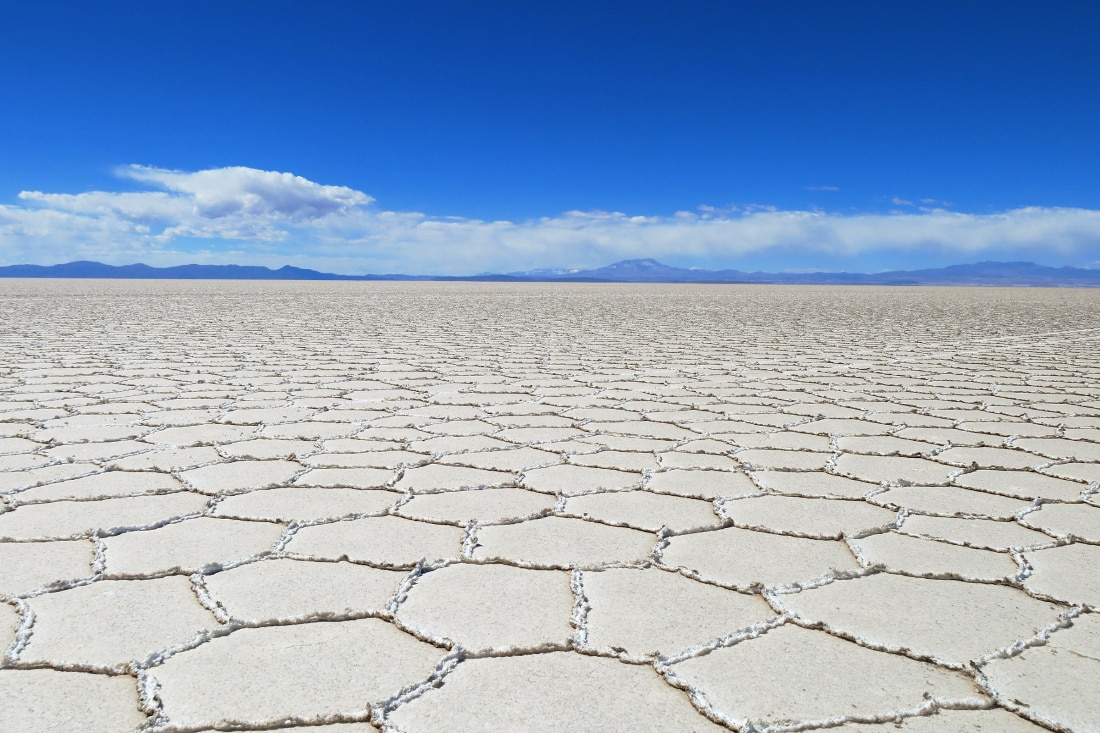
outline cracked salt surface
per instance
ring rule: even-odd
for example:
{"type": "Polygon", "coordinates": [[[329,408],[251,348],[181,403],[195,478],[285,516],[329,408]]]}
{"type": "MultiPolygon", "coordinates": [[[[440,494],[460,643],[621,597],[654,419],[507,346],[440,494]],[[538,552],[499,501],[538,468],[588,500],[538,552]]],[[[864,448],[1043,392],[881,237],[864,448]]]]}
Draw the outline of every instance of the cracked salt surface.
{"type": "Polygon", "coordinates": [[[459,284],[11,281],[0,295],[0,730],[164,731],[287,730],[333,733],[454,730],[1027,731],[1100,731],[1100,614],[1100,369],[1095,363],[1100,305],[1090,290],[921,289],[459,284]]]}

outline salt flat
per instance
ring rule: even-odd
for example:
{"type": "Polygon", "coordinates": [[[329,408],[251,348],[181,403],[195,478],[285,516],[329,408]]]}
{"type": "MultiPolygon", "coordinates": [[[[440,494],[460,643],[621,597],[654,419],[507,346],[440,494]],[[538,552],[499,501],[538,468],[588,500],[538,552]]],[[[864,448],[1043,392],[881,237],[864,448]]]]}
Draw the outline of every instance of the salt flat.
{"type": "Polygon", "coordinates": [[[0,287],[0,731],[442,731],[584,730],[1099,731],[1100,705],[1100,290],[420,283],[341,283],[10,280],[0,287]]]}

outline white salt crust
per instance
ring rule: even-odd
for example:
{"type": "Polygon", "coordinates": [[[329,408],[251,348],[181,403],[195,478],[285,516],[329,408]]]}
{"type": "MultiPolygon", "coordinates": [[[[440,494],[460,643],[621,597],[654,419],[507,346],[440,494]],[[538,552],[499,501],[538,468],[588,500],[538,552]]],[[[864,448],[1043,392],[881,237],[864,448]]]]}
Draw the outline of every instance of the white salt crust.
{"type": "Polygon", "coordinates": [[[0,730],[177,733],[224,730],[342,733],[455,730],[1011,731],[1098,731],[1100,507],[1100,305],[1092,291],[381,283],[5,281],[0,300],[0,730]]]}

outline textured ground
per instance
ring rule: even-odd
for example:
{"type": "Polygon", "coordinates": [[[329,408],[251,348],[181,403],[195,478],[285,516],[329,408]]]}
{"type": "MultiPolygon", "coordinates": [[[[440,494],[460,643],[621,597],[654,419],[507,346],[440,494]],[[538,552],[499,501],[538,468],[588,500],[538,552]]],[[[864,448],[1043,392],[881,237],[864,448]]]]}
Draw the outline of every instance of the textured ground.
{"type": "Polygon", "coordinates": [[[697,730],[980,731],[1100,731],[1100,292],[1080,290],[789,288],[702,286],[2,281],[0,302],[0,731],[198,731],[222,729],[319,731],[697,730]]]}

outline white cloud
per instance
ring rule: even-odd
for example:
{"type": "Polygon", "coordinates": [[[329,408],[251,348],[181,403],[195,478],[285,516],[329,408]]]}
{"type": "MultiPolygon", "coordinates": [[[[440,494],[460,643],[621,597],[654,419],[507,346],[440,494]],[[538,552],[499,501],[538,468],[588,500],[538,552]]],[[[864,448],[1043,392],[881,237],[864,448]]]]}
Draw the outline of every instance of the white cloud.
{"type": "Polygon", "coordinates": [[[198,215],[207,218],[220,218],[232,215],[275,216],[298,220],[310,220],[345,212],[352,208],[369,204],[374,199],[359,191],[341,186],[321,185],[294,174],[259,170],[240,166],[206,170],[191,173],[134,165],[118,169],[119,175],[135,180],[153,183],[189,199],[193,204],[198,215]]]}
{"type": "Polygon", "coordinates": [[[839,187],[830,185],[825,185],[823,186],[805,186],[804,190],[810,191],[823,192],[835,192],[840,190],[839,187]]]}
{"type": "Polygon", "coordinates": [[[156,265],[208,262],[304,266],[339,272],[403,272],[455,274],[551,267],[592,267],[626,258],[645,257],[704,267],[736,267],[747,258],[774,256],[780,267],[829,269],[829,262],[882,255],[949,256],[961,261],[1045,256],[1050,265],[1094,261],[1100,253],[1100,211],[1074,208],[1024,208],[993,214],[970,214],[936,209],[845,215],[816,211],[785,211],[757,205],[736,209],[705,206],[663,217],[610,211],[573,211],[526,221],[491,221],[379,210],[367,194],[347,187],[322,185],[291,174],[237,167],[188,172],[129,165],[118,173],[158,189],[138,192],[21,193],[22,206],[0,206],[0,264],[49,263],[91,258],[117,264],[141,261],[156,265]]]}
{"type": "Polygon", "coordinates": [[[370,196],[347,187],[322,185],[292,174],[237,167],[213,169],[190,173],[136,165],[116,169],[118,176],[156,185],[167,190],[119,193],[98,191],[78,194],[60,194],[25,191],[19,194],[20,199],[42,209],[65,213],[88,220],[115,220],[145,227],[145,232],[160,242],[168,242],[179,237],[238,240],[281,241],[289,235],[286,227],[346,214],[373,201],[370,196]]]}

